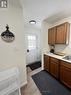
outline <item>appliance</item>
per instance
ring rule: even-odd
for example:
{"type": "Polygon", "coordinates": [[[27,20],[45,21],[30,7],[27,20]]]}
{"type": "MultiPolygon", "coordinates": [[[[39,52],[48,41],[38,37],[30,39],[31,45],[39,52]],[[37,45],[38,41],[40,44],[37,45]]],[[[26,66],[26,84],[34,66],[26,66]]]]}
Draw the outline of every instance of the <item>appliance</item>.
{"type": "Polygon", "coordinates": [[[50,52],[52,53],[56,52],[54,51],[55,49],[55,45],[50,45],[50,52]]]}

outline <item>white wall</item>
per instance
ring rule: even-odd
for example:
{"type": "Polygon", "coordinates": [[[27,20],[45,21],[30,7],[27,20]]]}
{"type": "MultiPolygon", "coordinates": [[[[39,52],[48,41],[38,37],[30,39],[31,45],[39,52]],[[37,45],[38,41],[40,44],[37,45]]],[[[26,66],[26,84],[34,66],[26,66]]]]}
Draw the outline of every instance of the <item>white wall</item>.
{"type": "Polygon", "coordinates": [[[42,53],[48,52],[49,51],[48,38],[48,29],[50,25],[48,24],[44,21],[42,23],[42,30],[41,28],[42,36],[42,53]]]}
{"type": "MultiPolygon", "coordinates": [[[[37,54],[38,52],[37,61],[39,61],[41,60],[41,43],[42,45],[41,40],[41,30],[37,28],[32,25],[31,27],[31,25],[27,25],[26,27],[25,25],[25,38],[26,40],[26,35],[32,35],[30,34],[35,35],[36,35],[38,44],[37,43],[38,49],[37,54]]],[[[26,50],[27,52],[27,47],[26,50]]],[[[27,58],[27,53],[26,56],[27,58]]],[[[32,58],[31,57],[31,59],[32,59],[32,58]]]]}
{"type": "Polygon", "coordinates": [[[41,40],[42,44],[42,58],[41,56],[42,63],[42,70],[44,67],[44,61],[43,54],[49,52],[50,48],[49,50],[48,39],[48,29],[50,25],[48,24],[44,21],[42,23],[42,27],[41,31],[42,35],[42,42],[41,40]]]}
{"type": "Polygon", "coordinates": [[[44,27],[43,27],[43,33],[44,33],[43,39],[44,37],[45,43],[43,43],[44,45],[43,46],[45,46],[43,47],[43,50],[46,50],[45,52],[47,52],[48,51],[49,45],[48,45],[48,40],[47,39],[48,39],[48,36],[45,35],[48,34],[48,31],[45,33],[45,30],[47,30],[48,28],[61,24],[65,22],[69,22],[70,23],[70,39],[69,39],[69,45],[55,45],[55,51],[59,51],[59,52],[65,52],[66,54],[71,54],[71,17],[65,18],[55,23],[50,25],[46,21],[45,24],[43,25],[44,27]],[[47,26],[45,27],[45,26],[47,26]],[[47,38],[47,39],[46,38],[47,38]]]}
{"type": "Polygon", "coordinates": [[[25,57],[24,46],[25,48],[24,39],[24,35],[23,20],[23,12],[21,8],[18,4],[19,3],[15,4],[15,2],[14,4],[15,0],[9,0],[9,5],[7,9],[1,9],[0,7],[0,35],[4,30],[5,32],[5,28],[6,24],[8,24],[10,28],[10,31],[14,33],[15,37],[15,40],[11,43],[7,43],[2,40],[0,36],[0,71],[4,70],[8,68],[17,67],[19,68],[20,72],[21,85],[23,85],[27,83],[26,76],[26,62],[25,57]]]}

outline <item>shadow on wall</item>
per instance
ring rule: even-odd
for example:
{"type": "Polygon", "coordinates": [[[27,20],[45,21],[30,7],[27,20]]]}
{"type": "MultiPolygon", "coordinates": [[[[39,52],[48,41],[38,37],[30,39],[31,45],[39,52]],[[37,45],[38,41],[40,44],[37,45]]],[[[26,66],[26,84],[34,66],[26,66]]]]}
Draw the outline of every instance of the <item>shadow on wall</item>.
{"type": "Polygon", "coordinates": [[[67,54],[71,54],[71,46],[69,45],[56,45],[55,47],[55,51],[58,52],[63,52],[67,54]]]}

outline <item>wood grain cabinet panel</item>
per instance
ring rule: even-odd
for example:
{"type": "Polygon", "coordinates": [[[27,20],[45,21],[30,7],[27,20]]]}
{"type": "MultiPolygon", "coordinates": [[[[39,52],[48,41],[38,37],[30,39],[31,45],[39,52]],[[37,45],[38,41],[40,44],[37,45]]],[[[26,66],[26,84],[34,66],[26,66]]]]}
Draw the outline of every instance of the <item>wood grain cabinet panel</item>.
{"type": "Polygon", "coordinates": [[[55,40],[56,32],[56,27],[55,27],[48,29],[48,43],[51,44],[55,44],[55,40]]]}
{"type": "Polygon", "coordinates": [[[47,71],[49,71],[49,56],[45,55],[44,56],[44,69],[47,71]]]}
{"type": "Polygon", "coordinates": [[[52,28],[49,28],[48,31],[48,44],[68,44],[69,42],[69,35],[70,29],[70,25],[67,21],[66,23],[61,24],[52,28]]]}
{"type": "Polygon", "coordinates": [[[71,64],[63,61],[61,61],[60,68],[60,81],[66,85],[67,87],[71,88],[71,64]]]}
{"type": "Polygon", "coordinates": [[[69,43],[67,41],[69,37],[68,38],[69,34],[68,36],[69,32],[69,23],[65,23],[63,24],[62,24],[56,27],[57,28],[56,37],[56,42],[54,43],[59,44],[64,44],[69,43]]]}
{"type": "Polygon", "coordinates": [[[50,73],[55,77],[58,79],[59,77],[59,60],[54,58],[50,57],[50,73]]]}
{"type": "Polygon", "coordinates": [[[47,71],[57,79],[58,79],[64,84],[71,89],[71,63],[69,63],[65,61],[60,60],[53,57],[47,56],[49,55],[44,55],[44,69],[47,71]]]}

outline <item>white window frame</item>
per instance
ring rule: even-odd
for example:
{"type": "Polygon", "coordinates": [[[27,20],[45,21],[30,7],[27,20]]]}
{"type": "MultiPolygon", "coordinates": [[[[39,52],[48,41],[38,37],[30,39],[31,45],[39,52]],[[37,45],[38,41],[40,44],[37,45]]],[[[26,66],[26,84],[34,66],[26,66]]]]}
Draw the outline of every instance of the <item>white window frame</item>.
{"type": "Polygon", "coordinates": [[[28,48],[29,50],[36,49],[36,36],[34,35],[29,35],[27,36],[28,38],[28,48]],[[32,41],[32,39],[33,39],[33,40],[32,41]]]}

